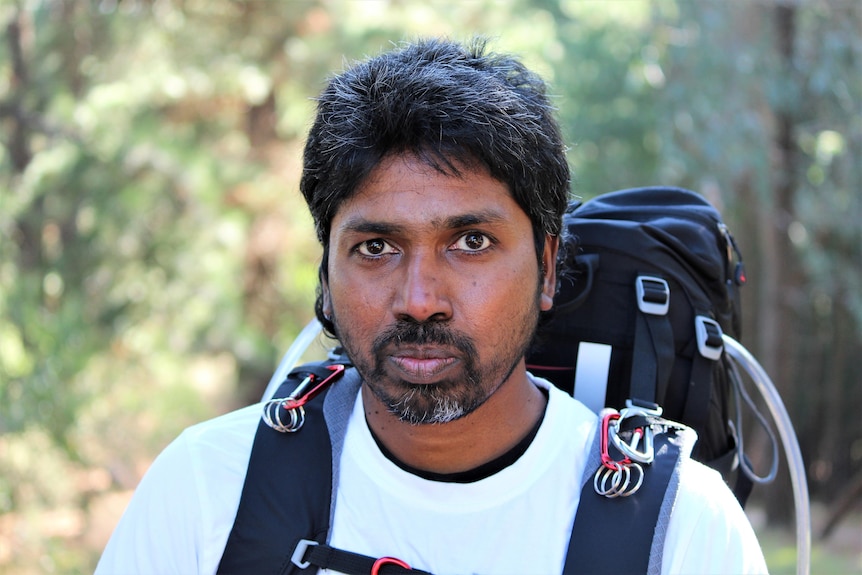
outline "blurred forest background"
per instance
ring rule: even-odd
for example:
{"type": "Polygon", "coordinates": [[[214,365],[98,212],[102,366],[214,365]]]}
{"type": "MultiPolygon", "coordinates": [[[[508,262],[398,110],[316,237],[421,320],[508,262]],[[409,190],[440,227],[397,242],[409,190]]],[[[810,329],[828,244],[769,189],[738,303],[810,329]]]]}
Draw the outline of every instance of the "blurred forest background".
{"type": "MultiPolygon", "coordinates": [[[[246,0],[0,0],[0,499],[0,571],[11,573],[89,573],[131,491],[154,456],[185,426],[259,398],[280,356],[311,317],[319,250],[297,188],[302,143],[326,75],[351,61],[420,35],[490,36],[495,50],[518,52],[550,81],[571,148],[575,195],[587,198],[619,188],[651,184],[681,185],[699,191],[722,210],[742,249],[748,269],[743,339],[779,386],[802,446],[812,499],[822,511],[814,536],[843,521],[862,497],[862,77],[862,3],[855,0],[642,1],[638,0],[246,0]]],[[[778,481],[753,495],[775,529],[793,524],[790,486],[784,464],[778,481]]],[[[853,566],[862,572],[862,537],[853,566]]]]}

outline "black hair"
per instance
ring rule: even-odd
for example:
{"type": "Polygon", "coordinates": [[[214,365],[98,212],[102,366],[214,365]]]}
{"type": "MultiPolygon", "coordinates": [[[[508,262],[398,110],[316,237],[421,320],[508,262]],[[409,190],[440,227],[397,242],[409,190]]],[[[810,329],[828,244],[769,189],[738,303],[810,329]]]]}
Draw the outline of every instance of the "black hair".
{"type": "MultiPolygon", "coordinates": [[[[546,93],[545,83],[513,56],[488,53],[485,40],[477,39],[467,44],[440,39],[427,39],[408,44],[357,64],[332,78],[317,100],[317,114],[306,143],[300,189],[310,209],[323,250],[320,272],[322,280],[327,277],[330,225],[340,205],[351,195],[383,158],[395,154],[412,154],[444,174],[459,175],[459,170],[478,164],[486,167],[491,176],[507,185],[517,203],[531,219],[537,252],[540,262],[546,233],[559,237],[569,195],[570,173],[560,129],[546,93]]],[[[326,331],[335,336],[335,327],[322,311],[322,296],[319,292],[314,310],[326,331]]]]}

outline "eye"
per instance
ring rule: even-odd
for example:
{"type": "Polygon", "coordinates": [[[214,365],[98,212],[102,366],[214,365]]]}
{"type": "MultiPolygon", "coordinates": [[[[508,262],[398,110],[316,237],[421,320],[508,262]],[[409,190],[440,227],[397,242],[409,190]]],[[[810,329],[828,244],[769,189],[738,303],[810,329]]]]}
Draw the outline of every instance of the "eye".
{"type": "Polygon", "coordinates": [[[485,234],[478,232],[468,232],[461,236],[453,246],[451,249],[460,250],[468,252],[478,252],[489,248],[492,243],[490,238],[485,234]]]}
{"type": "Polygon", "coordinates": [[[359,244],[355,249],[361,255],[367,257],[378,257],[390,253],[396,253],[396,250],[392,246],[382,239],[377,238],[375,239],[367,240],[359,244]]]}

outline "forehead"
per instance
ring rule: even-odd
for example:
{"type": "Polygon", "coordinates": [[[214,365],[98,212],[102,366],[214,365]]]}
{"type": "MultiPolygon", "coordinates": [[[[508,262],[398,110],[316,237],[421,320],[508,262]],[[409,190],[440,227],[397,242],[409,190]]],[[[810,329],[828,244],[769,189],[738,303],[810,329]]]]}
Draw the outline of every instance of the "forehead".
{"type": "Polygon", "coordinates": [[[529,218],[514,199],[507,185],[491,176],[487,169],[480,164],[456,164],[457,172],[444,173],[411,154],[386,157],[357,188],[354,194],[343,202],[337,211],[332,223],[332,231],[353,227],[358,221],[406,221],[437,227],[456,227],[453,222],[469,225],[471,219],[477,218],[488,222],[530,225],[529,218]]]}

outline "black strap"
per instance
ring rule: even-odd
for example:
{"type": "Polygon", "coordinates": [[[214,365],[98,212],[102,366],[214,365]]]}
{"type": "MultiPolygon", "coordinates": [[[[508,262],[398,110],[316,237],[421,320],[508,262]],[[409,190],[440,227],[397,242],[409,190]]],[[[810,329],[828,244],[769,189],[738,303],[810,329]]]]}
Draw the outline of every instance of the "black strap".
{"type": "Polygon", "coordinates": [[[667,315],[656,315],[639,311],[637,313],[633,351],[629,398],[653,403],[662,403],[668,386],[675,357],[675,353],[672,326],[667,315]]]}
{"type": "Polygon", "coordinates": [[[405,566],[398,559],[386,557],[375,558],[347,551],[326,545],[309,545],[302,557],[297,557],[298,560],[321,569],[328,569],[349,575],[430,575],[428,572],[405,566]]]}
{"type": "MultiPolygon", "coordinates": [[[[261,421],[256,432],[237,514],[217,571],[221,575],[233,574],[278,575],[304,573],[310,566],[313,571],[326,568],[350,575],[430,575],[423,571],[403,567],[391,558],[374,558],[337,549],[325,544],[329,530],[330,507],[332,490],[332,448],[329,431],[323,413],[325,392],[304,406],[306,416],[302,428],[294,433],[278,432],[261,421]],[[303,552],[296,556],[297,549],[303,552]]],[[[313,374],[322,379],[332,374],[328,369],[331,361],[318,364],[304,365],[292,370],[288,378],[277,390],[273,397],[286,397],[306,375],[313,374]]]]}
{"type": "MultiPolygon", "coordinates": [[[[331,447],[328,430],[322,413],[323,395],[304,406],[306,413],[305,424],[297,433],[279,433],[261,421],[256,432],[237,514],[217,571],[220,575],[235,574],[278,575],[300,571],[291,561],[291,556],[298,541],[303,538],[311,538],[324,543],[329,527],[329,513],[332,485],[331,447]]],[[[297,384],[297,380],[289,380],[276,391],[275,397],[285,397],[297,384]]]]}
{"type": "MultiPolygon", "coordinates": [[[[754,486],[754,482],[740,468],[733,486],[733,492],[742,507],[744,507],[749,497],[754,486]]],[[[749,461],[747,456],[744,452],[738,455],[746,461],[749,461]]]]}
{"type": "Polygon", "coordinates": [[[738,446],[734,445],[729,451],[713,460],[706,462],[707,465],[717,471],[725,477],[730,476],[735,470],[736,476],[732,486],[732,491],[741,506],[744,507],[753,489],[754,483],[743,471],[737,459],[742,458],[749,461],[745,453],[739,452],[738,446]]]}
{"type": "Polygon", "coordinates": [[[692,361],[692,366],[689,387],[687,391],[682,420],[693,429],[706,429],[710,404],[713,392],[712,385],[713,381],[712,372],[716,362],[705,357],[699,352],[695,351],[692,361]]]}
{"type": "Polygon", "coordinates": [[[680,442],[661,433],[655,439],[656,456],[654,462],[645,468],[643,483],[638,491],[629,497],[607,498],[596,493],[591,480],[584,482],[563,571],[567,575],[593,575],[597,573],[636,574],[648,574],[654,537],[661,519],[660,514],[673,473],[681,457],[683,447],[680,442]]]}

